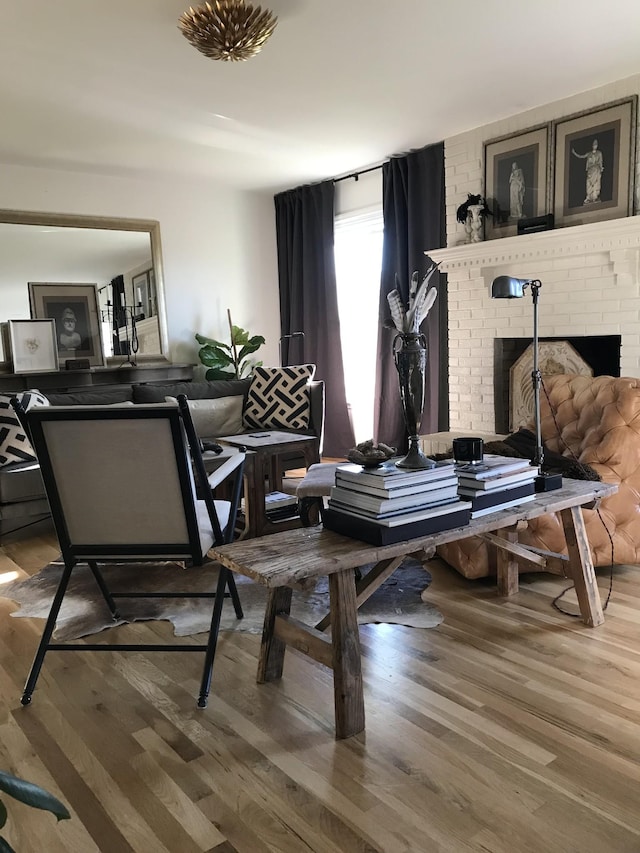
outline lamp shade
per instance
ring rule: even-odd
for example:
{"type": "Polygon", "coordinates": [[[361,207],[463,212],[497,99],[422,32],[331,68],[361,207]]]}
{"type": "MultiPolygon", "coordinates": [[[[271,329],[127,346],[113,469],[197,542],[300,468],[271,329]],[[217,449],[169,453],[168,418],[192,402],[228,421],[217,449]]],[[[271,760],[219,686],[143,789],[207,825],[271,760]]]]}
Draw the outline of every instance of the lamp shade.
{"type": "Polygon", "coordinates": [[[525,286],[530,284],[531,280],[525,279],[521,279],[508,276],[497,276],[492,283],[491,294],[492,298],[520,298],[524,296],[524,290],[525,286]]]}

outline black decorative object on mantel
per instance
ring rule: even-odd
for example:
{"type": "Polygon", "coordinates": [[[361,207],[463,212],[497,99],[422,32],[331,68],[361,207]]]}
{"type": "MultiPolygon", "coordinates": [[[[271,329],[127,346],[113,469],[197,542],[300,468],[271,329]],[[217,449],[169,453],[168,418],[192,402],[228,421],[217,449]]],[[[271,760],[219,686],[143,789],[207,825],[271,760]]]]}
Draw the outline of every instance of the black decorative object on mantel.
{"type": "Polygon", "coordinates": [[[487,205],[482,195],[478,194],[476,195],[468,193],[467,201],[461,204],[456,211],[456,217],[457,221],[465,225],[466,241],[468,243],[480,242],[484,239],[483,228],[484,217],[493,215],[491,210],[487,205]]]}
{"type": "Polygon", "coordinates": [[[405,457],[396,463],[398,467],[412,469],[434,468],[435,463],[420,450],[418,432],[423,410],[427,352],[427,343],[425,335],[420,332],[420,327],[436,299],[437,291],[435,287],[429,288],[429,282],[438,267],[433,261],[418,287],[419,274],[416,270],[411,278],[408,309],[406,310],[398,289],[391,291],[387,296],[393,324],[397,332],[392,344],[395,364],[399,376],[400,394],[404,417],[409,439],[409,450],[405,457]]]}
{"type": "Polygon", "coordinates": [[[541,231],[552,230],[554,227],[554,214],[547,214],[541,216],[525,219],[518,220],[517,227],[517,235],[536,233],[541,231]]]}

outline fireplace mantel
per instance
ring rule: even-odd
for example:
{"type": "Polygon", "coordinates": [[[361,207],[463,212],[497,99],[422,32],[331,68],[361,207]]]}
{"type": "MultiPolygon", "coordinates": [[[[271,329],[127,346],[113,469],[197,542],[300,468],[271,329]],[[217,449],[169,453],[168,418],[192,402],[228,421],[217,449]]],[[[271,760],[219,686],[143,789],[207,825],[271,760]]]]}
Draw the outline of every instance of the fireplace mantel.
{"type": "Polygon", "coordinates": [[[458,431],[473,430],[492,432],[496,431],[495,400],[500,400],[500,388],[496,389],[495,340],[509,338],[530,339],[532,331],[531,300],[514,300],[507,305],[498,305],[491,298],[491,280],[499,274],[538,279],[544,284],[540,306],[540,337],[563,339],[599,336],[620,336],[619,373],[624,376],[640,376],[640,215],[435,250],[426,252],[447,275],[450,429],[458,431]]]}
{"type": "Polygon", "coordinates": [[[532,262],[600,253],[607,253],[615,276],[637,276],[638,252],[640,248],[640,215],[618,219],[504,238],[476,243],[464,244],[444,249],[430,250],[426,252],[433,260],[440,263],[442,272],[466,271],[473,277],[490,276],[490,270],[501,266],[515,264],[525,267],[532,262]]]}

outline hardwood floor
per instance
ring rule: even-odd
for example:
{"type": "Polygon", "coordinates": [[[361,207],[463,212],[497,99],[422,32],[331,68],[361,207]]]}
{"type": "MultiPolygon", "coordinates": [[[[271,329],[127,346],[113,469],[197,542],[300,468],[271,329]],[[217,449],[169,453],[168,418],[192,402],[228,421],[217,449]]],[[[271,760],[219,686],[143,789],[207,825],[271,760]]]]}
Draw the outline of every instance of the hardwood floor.
{"type": "MultiPolygon", "coordinates": [[[[0,766],[45,786],[68,805],[73,819],[56,824],[54,817],[2,797],[10,816],[1,832],[20,853],[130,853],[305,853],[392,853],[444,851],[638,853],[640,844],[640,567],[616,567],[605,625],[593,630],[553,609],[550,602],[569,582],[551,575],[526,575],[519,594],[510,600],[498,598],[492,581],[467,581],[438,561],[432,561],[433,582],[428,597],[445,615],[441,626],[427,630],[381,625],[362,626],[367,732],[348,740],[335,742],[330,672],[289,650],[281,683],[256,685],[259,636],[227,633],[221,637],[208,709],[195,708],[201,662],[198,655],[49,652],[30,708],[18,702],[43,621],[9,618],[16,605],[0,597],[0,766]]],[[[59,552],[46,524],[41,534],[6,539],[0,550],[0,572],[36,572],[59,552]]],[[[118,629],[120,640],[168,635],[165,623],[151,623],[118,629]]],[[[598,570],[603,601],[608,588],[608,572],[598,570]]]]}

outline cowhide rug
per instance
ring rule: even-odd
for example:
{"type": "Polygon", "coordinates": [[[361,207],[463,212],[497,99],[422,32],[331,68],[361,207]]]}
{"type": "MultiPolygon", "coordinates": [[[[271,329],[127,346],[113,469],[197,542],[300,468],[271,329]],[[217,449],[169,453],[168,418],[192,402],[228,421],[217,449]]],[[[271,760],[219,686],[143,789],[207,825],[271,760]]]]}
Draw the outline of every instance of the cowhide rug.
{"type": "MultiPolygon", "coordinates": [[[[62,642],[98,633],[117,624],[148,620],[170,620],[176,636],[187,636],[209,631],[213,599],[117,599],[122,619],[114,624],[87,565],[78,565],[73,571],[53,637],[62,642]]],[[[415,558],[406,558],[404,562],[358,611],[359,623],[393,623],[412,627],[429,628],[437,626],[443,618],[440,612],[422,597],[431,580],[430,575],[415,558]]],[[[111,591],[162,592],[172,591],[215,592],[217,570],[215,566],[186,569],[174,563],[115,565],[104,567],[102,572],[111,591]]],[[[46,618],[62,572],[62,564],[55,561],[30,578],[0,586],[0,595],[16,602],[21,606],[10,616],[46,618]]],[[[243,620],[236,619],[231,599],[225,599],[220,630],[261,633],[266,605],[267,588],[236,574],[236,580],[244,613],[243,620]]],[[[313,592],[293,592],[292,615],[311,626],[316,623],[327,613],[329,599],[327,578],[321,578],[313,592]]]]}

